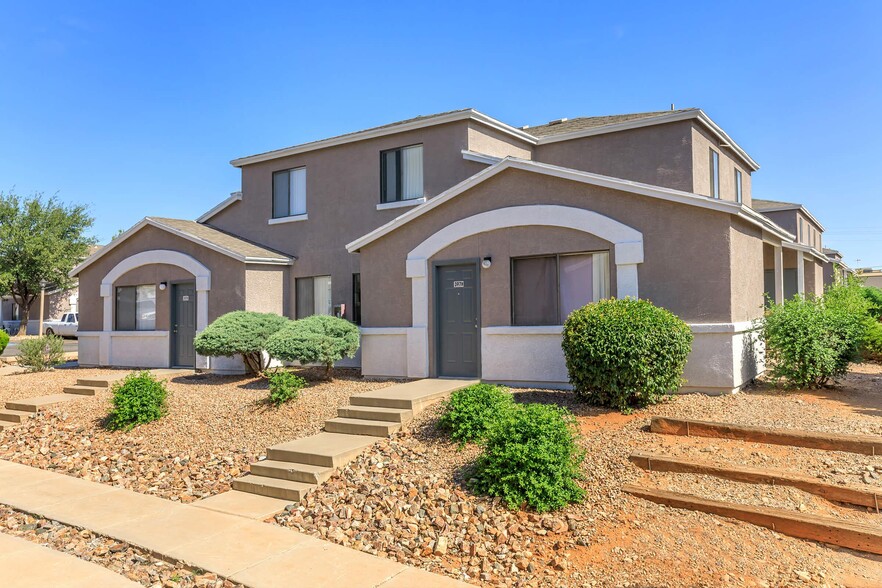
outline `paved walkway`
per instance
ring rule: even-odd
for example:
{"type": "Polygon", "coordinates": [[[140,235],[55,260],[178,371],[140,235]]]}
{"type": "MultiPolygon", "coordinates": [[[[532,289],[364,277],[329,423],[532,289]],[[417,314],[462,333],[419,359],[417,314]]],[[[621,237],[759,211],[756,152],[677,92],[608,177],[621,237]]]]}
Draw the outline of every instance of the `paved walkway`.
{"type": "Polygon", "coordinates": [[[24,539],[0,533],[0,586],[7,588],[43,588],[50,587],[81,588],[140,588],[140,584],[129,580],[99,565],[78,558],[72,555],[41,546],[24,539]]]}
{"type": "Polygon", "coordinates": [[[463,588],[467,585],[452,579],[317,539],[288,529],[238,516],[183,504],[39,469],[0,460],[0,503],[66,524],[90,530],[228,578],[251,588],[339,587],[356,588],[463,588]]]}

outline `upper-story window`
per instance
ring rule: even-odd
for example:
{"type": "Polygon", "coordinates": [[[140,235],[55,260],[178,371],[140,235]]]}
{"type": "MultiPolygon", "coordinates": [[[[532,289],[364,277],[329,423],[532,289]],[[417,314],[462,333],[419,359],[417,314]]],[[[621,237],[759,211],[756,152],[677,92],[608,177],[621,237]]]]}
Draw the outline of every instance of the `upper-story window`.
{"type": "Polygon", "coordinates": [[[720,197],[720,186],[719,163],[719,153],[712,149],[710,149],[710,183],[711,197],[719,199],[720,197]]]}
{"type": "Polygon", "coordinates": [[[743,202],[742,181],[742,171],[735,169],[735,188],[736,200],[739,204],[743,202]]]}
{"type": "Polygon", "coordinates": [[[386,203],[423,198],[424,194],[423,185],[423,145],[415,145],[381,152],[381,202],[386,203]]]}
{"type": "Polygon", "coordinates": [[[273,218],[278,219],[306,214],[306,167],[291,169],[273,173],[273,218]]]}
{"type": "Polygon", "coordinates": [[[799,216],[799,229],[798,240],[801,244],[805,242],[804,235],[804,223],[803,219],[799,216]]]}

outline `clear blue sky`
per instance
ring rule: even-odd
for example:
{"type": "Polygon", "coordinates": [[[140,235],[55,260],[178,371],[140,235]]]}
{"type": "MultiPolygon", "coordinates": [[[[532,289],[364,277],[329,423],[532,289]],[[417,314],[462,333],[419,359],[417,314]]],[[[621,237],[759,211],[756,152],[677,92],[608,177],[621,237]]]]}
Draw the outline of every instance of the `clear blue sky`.
{"type": "Polygon", "coordinates": [[[94,233],[102,242],[148,215],[194,218],[239,188],[239,173],[227,163],[233,158],[429,113],[471,106],[516,126],[560,118],[700,106],[762,165],[754,177],[754,196],[804,203],[827,226],[826,245],[842,249],[848,262],[882,266],[882,118],[879,114],[882,103],[882,2],[743,2],[519,3],[435,2],[428,5],[377,3],[335,3],[107,2],[24,2],[1,0],[0,13],[0,191],[56,193],[65,201],[88,203],[97,219],[94,233]]]}

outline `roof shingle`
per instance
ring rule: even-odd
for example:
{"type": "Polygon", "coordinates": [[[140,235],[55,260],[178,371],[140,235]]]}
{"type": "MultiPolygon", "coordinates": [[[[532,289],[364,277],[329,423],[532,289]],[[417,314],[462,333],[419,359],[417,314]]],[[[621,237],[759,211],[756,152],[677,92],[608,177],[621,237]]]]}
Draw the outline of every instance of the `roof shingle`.
{"type": "Polygon", "coordinates": [[[189,220],[157,217],[147,217],[158,225],[180,232],[185,233],[195,238],[227,251],[239,257],[243,257],[247,260],[272,260],[282,262],[290,262],[292,258],[279,252],[263,247],[204,224],[189,220]]]}
{"type": "Polygon", "coordinates": [[[560,122],[556,121],[537,126],[522,127],[523,131],[538,138],[565,134],[627,122],[660,116],[673,113],[693,111],[698,109],[687,109],[660,111],[601,116],[573,118],[560,122]]]}

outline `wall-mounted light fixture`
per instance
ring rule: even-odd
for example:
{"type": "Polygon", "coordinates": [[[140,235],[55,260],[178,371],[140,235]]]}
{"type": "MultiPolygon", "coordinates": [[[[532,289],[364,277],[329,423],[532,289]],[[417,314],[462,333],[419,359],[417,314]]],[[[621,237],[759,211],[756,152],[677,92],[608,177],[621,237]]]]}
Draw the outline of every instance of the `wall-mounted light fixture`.
{"type": "Polygon", "coordinates": [[[489,256],[485,256],[487,257],[484,257],[481,263],[482,268],[487,269],[491,268],[492,262],[492,258],[489,256]]]}
{"type": "Polygon", "coordinates": [[[167,286],[167,282],[160,282],[159,287],[160,290],[162,291],[166,290],[167,286]]]}

